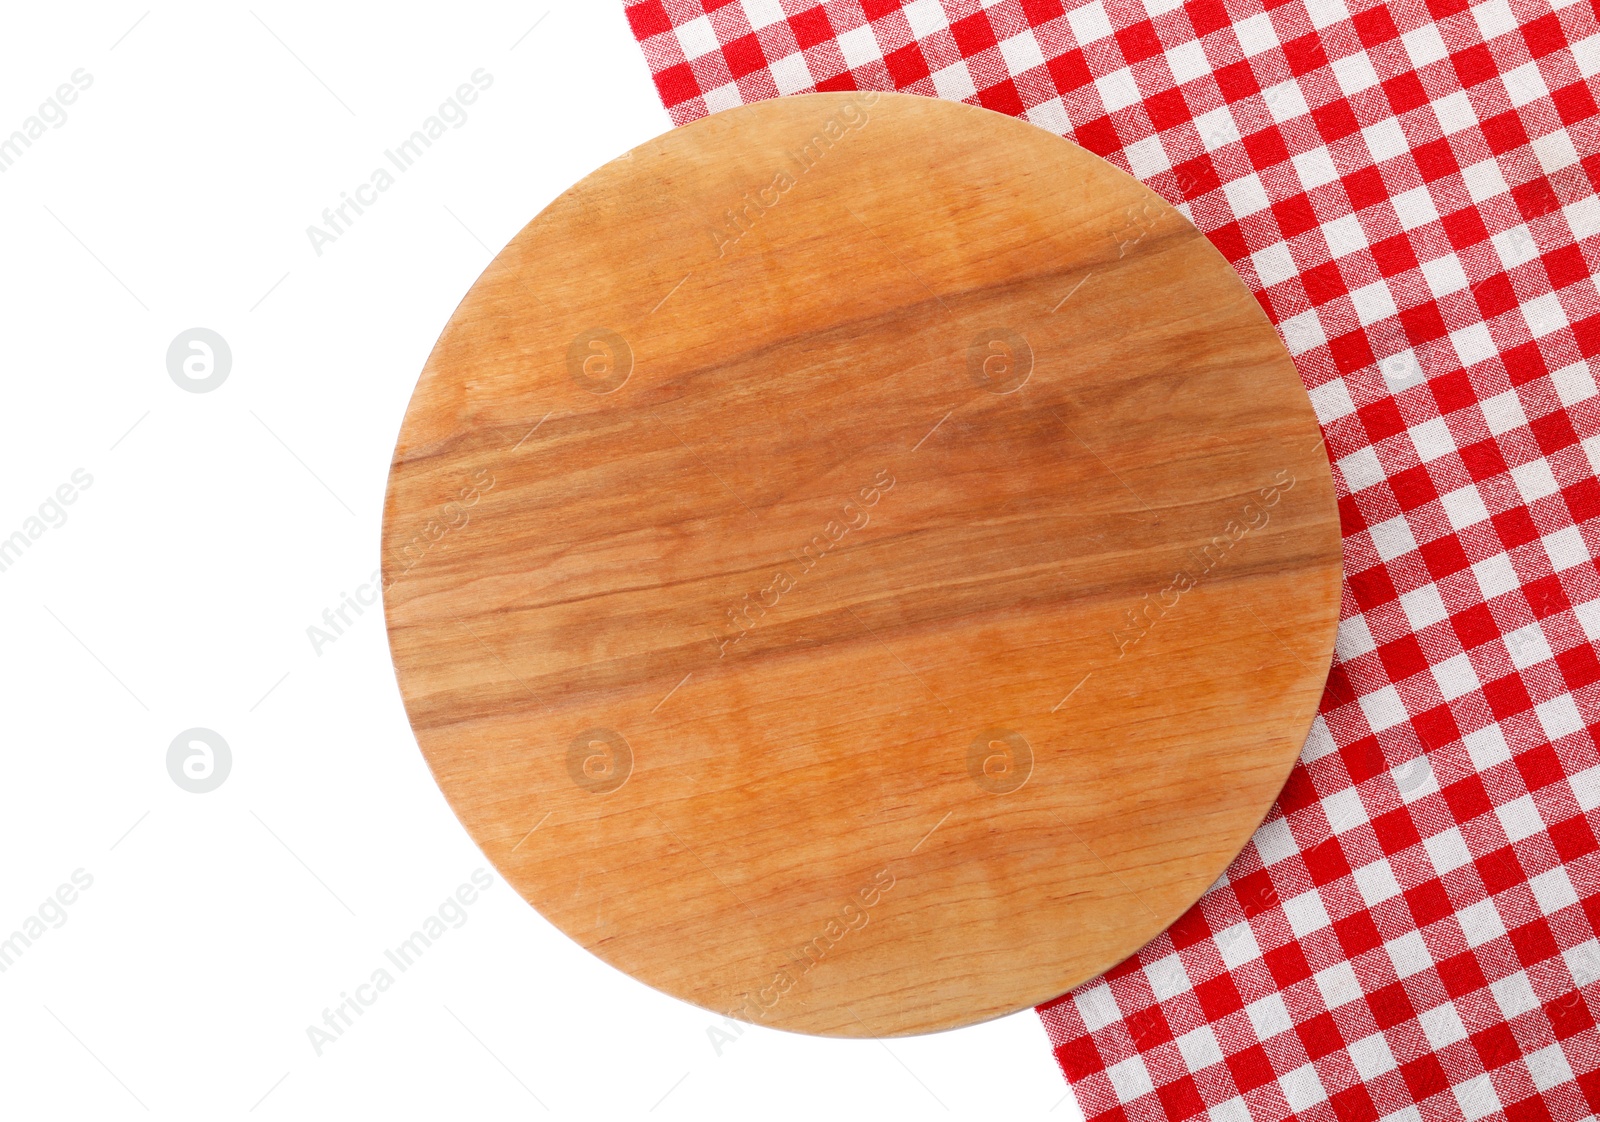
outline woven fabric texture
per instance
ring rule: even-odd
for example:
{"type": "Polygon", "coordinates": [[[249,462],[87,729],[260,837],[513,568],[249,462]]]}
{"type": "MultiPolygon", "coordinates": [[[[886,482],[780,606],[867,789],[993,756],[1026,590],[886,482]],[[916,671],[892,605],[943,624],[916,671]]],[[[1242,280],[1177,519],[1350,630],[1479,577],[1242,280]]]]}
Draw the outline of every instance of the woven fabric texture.
{"type": "Polygon", "coordinates": [[[1402,3],[1061,0],[630,0],[625,12],[675,123],[755,100],[814,90],[883,89],[961,100],[1027,119],[1108,158],[1175,204],[1217,245],[1256,294],[1296,361],[1325,435],[1342,514],[1346,579],[1336,657],[1318,720],[1276,808],[1222,879],[1185,916],[1126,963],[1039,1010],[1061,1066],[1090,1122],[1192,1118],[1361,1122],[1378,1118],[1576,1120],[1599,1114],[1600,846],[1596,841],[1600,714],[1600,394],[1600,300],[1593,277],[1600,257],[1600,25],[1588,0],[1406,0],[1402,3]]]}

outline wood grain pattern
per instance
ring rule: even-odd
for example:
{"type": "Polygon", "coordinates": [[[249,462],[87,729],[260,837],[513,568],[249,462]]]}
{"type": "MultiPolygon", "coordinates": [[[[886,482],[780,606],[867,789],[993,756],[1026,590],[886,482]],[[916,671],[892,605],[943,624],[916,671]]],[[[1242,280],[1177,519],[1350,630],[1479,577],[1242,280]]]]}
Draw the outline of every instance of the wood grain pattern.
{"type": "Polygon", "coordinates": [[[423,371],[393,458],[383,534],[386,615],[400,684],[419,743],[453,809],[511,885],[569,936],[633,977],[711,1010],[787,1029],[848,1036],[908,1034],[972,1023],[1052,998],[1131,954],[1189,907],[1241,849],[1276,797],[1309,729],[1329,668],[1340,595],[1340,537],[1330,473],[1308,399],[1289,357],[1252,296],[1204,236],[1160,198],[1097,157],[1023,122],[968,106],[900,95],[820,94],[739,107],[671,132],[604,166],[553,202],[498,255],[450,319],[423,371]]]}

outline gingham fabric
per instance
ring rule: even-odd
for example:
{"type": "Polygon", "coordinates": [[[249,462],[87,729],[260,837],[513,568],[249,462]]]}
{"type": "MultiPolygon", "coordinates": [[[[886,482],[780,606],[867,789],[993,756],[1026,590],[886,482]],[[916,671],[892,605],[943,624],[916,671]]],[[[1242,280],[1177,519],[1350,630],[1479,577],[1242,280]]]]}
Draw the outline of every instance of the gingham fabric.
{"type": "Polygon", "coordinates": [[[1600,665],[1593,642],[1600,637],[1600,398],[1597,394],[1600,141],[1600,31],[1592,2],[1413,0],[1403,3],[1056,0],[630,0],[626,13],[674,122],[784,93],[874,88],[959,99],[1025,118],[1107,157],[1179,206],[1236,266],[1293,353],[1325,434],[1343,517],[1346,583],[1336,657],[1318,720],[1276,808],[1236,862],[1195,908],[1131,960],[1040,1010],[1061,1065],[1088,1119],[1584,1119],[1600,1114],[1600,1046],[1591,1004],[1600,1000],[1600,849],[1594,829],[1600,798],[1600,665]]]}

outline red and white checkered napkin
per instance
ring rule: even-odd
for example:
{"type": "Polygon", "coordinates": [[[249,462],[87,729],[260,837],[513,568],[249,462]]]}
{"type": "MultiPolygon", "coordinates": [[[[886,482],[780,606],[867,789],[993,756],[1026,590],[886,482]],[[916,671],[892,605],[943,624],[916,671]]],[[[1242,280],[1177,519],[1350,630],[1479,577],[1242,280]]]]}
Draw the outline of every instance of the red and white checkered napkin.
{"type": "Polygon", "coordinates": [[[1029,119],[1107,157],[1183,208],[1250,284],[1295,357],[1328,441],[1343,519],[1346,586],[1335,662],[1318,721],[1276,809],[1221,881],[1173,927],[1120,967],[1039,1010],[1088,1119],[1220,1119],[1582,1119],[1600,1114],[1600,1044],[1590,1003],[1600,1001],[1600,849],[1594,829],[1600,798],[1600,665],[1593,643],[1600,635],[1600,398],[1597,394],[1600,141],[1600,28],[1589,0],[1407,0],[1399,5],[1342,0],[1089,0],[631,0],[625,10],[675,122],[778,94],[873,87],[964,100],[1029,119]]]}

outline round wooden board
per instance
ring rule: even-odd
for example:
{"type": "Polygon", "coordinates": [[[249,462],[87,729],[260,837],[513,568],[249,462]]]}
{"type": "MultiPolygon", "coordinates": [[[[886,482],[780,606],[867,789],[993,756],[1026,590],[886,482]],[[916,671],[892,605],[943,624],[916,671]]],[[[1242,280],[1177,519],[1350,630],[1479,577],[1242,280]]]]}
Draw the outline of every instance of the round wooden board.
{"type": "Polygon", "coordinates": [[[1340,598],[1340,535],[1329,468],[1304,387],[1258,304],[1208,240],[1159,197],[1107,162],[1029,124],[970,106],[916,97],[854,93],[782,98],[720,113],[669,133],[604,166],[553,202],[498,255],[453,314],[423,370],[393,458],[383,532],[385,603],[398,680],[421,748],[458,817],[512,886],[566,934],[632,977],[711,1010],[785,1029],[846,1036],[907,1034],[970,1024],[1050,999],[1129,956],[1192,905],[1245,844],[1275,799],[1307,734],[1328,673],[1340,598]]]}

